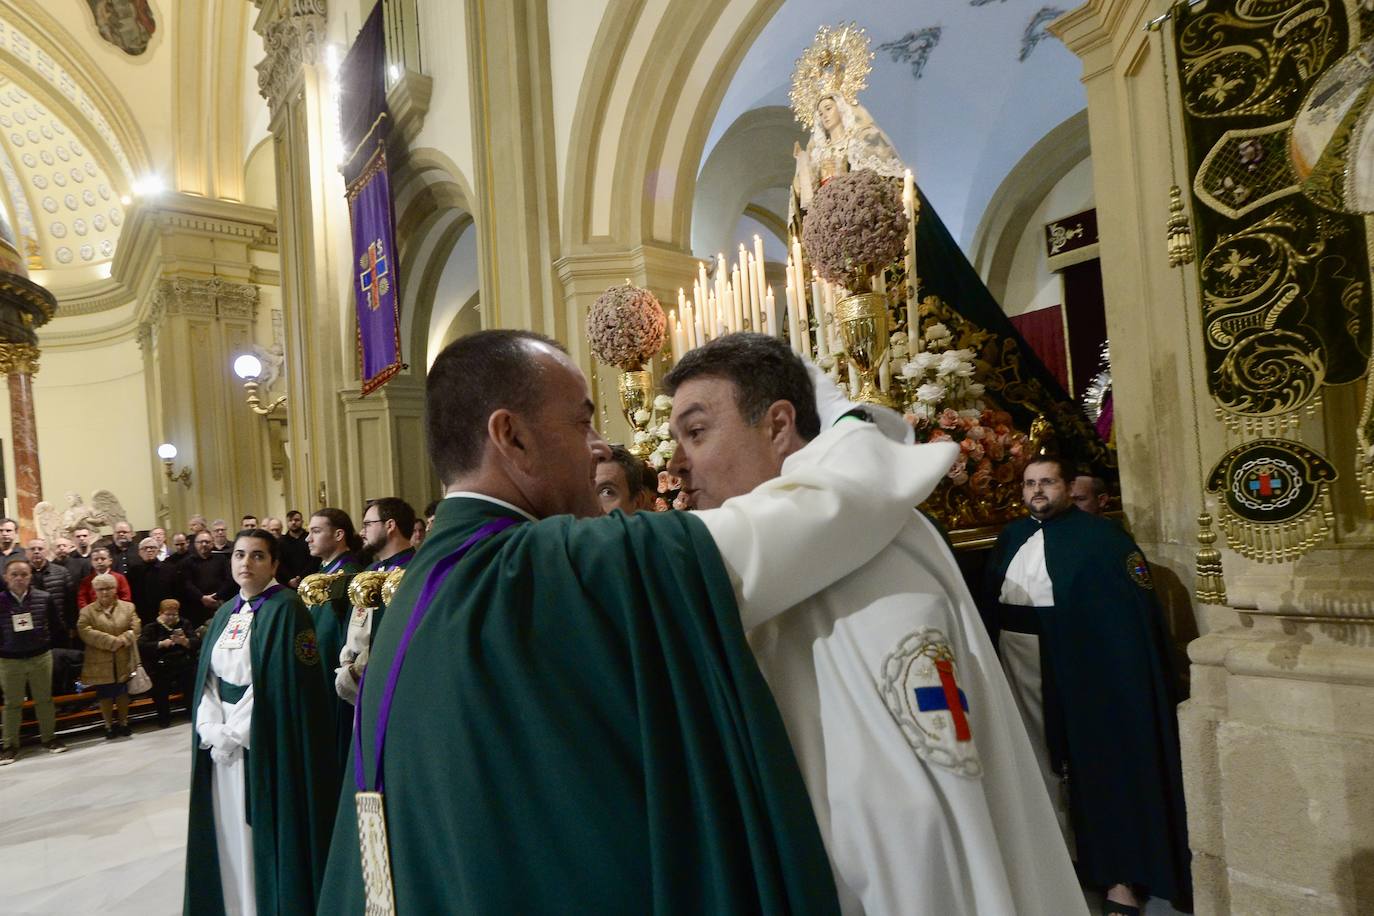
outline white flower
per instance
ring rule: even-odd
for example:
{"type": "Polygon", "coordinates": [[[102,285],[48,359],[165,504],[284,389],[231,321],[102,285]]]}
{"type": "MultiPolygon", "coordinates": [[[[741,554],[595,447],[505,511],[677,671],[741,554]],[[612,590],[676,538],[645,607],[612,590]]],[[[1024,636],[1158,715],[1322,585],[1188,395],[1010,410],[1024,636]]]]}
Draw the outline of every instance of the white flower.
{"type": "Polygon", "coordinates": [[[932,383],[927,383],[918,388],[916,394],[917,399],[922,402],[933,405],[938,403],[946,396],[946,389],[943,385],[932,383]]]}
{"type": "Polygon", "coordinates": [[[639,430],[634,433],[633,442],[636,446],[641,446],[652,441],[652,434],[647,431],[639,430]]]}
{"type": "Polygon", "coordinates": [[[927,341],[932,341],[942,340],[951,337],[951,333],[944,323],[935,323],[925,329],[924,334],[927,341]]]}
{"type": "Polygon", "coordinates": [[[659,444],[654,453],[663,457],[665,461],[671,459],[675,453],[677,445],[676,440],[668,439],[659,444]]]}
{"type": "Polygon", "coordinates": [[[653,431],[659,440],[667,440],[671,438],[671,433],[669,429],[669,423],[666,421],[662,423],[653,431]]]}
{"type": "Polygon", "coordinates": [[[666,465],[666,459],[656,451],[651,453],[648,459],[649,464],[656,470],[662,470],[666,465]]]}
{"type": "Polygon", "coordinates": [[[927,352],[921,352],[914,355],[908,363],[908,367],[914,367],[914,371],[907,372],[908,377],[914,377],[915,375],[923,373],[938,363],[940,358],[938,354],[927,352]]]}
{"type": "Polygon", "coordinates": [[[826,355],[825,357],[821,358],[818,364],[822,370],[831,370],[836,364],[836,358],[832,355],[826,355]]]}
{"type": "Polygon", "coordinates": [[[965,409],[958,411],[960,417],[968,419],[975,419],[981,416],[981,410],[975,409],[965,409]]]}
{"type": "Polygon", "coordinates": [[[653,418],[649,410],[641,409],[634,413],[633,418],[634,423],[639,425],[646,424],[653,418]]]}
{"type": "Polygon", "coordinates": [[[941,376],[952,376],[967,377],[973,375],[973,367],[959,356],[957,351],[947,351],[941,356],[937,369],[937,374],[941,376]]]}
{"type": "Polygon", "coordinates": [[[919,419],[928,421],[933,419],[937,411],[935,406],[922,402],[918,402],[912,406],[911,413],[919,419]]]}
{"type": "Polygon", "coordinates": [[[665,395],[660,394],[654,398],[653,405],[654,411],[662,413],[671,410],[672,406],[672,399],[665,395]]]}
{"type": "Polygon", "coordinates": [[[986,389],[984,384],[976,382],[971,382],[966,385],[965,389],[965,393],[970,397],[976,398],[980,397],[984,394],[986,389]]]}
{"type": "Polygon", "coordinates": [[[894,341],[889,344],[889,352],[894,360],[907,356],[907,345],[905,341],[898,342],[894,341]]]}

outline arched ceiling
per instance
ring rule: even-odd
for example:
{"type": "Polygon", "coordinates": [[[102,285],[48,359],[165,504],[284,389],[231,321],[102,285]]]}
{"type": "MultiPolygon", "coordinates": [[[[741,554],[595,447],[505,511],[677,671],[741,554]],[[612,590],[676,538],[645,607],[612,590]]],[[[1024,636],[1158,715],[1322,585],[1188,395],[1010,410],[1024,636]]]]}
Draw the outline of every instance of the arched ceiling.
{"type": "MultiPolygon", "coordinates": [[[[731,126],[750,110],[786,104],[794,61],[812,41],[817,27],[853,20],[867,31],[875,58],[861,101],[888,135],[957,239],[967,245],[990,198],[1007,173],[1046,132],[1087,106],[1081,79],[1081,62],[1044,29],[1050,20],[1077,4],[1055,0],[926,0],[918,5],[906,0],[785,0],[760,34],[736,72],[713,123],[702,161],[703,167],[731,126]]],[[[791,162],[791,148],[755,151],[755,155],[791,162]]]]}

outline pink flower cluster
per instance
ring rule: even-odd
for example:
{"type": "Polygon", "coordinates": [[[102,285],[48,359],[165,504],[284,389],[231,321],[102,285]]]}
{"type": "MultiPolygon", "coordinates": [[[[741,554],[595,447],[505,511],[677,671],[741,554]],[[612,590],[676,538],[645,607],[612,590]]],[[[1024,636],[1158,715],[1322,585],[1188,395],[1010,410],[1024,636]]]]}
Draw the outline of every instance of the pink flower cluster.
{"type": "Polygon", "coordinates": [[[691,508],[686,493],[683,489],[680,478],[673,476],[667,471],[659,471],[658,476],[657,497],[655,501],[654,511],[661,512],[673,509],[685,511],[691,508]]]}
{"type": "Polygon", "coordinates": [[[819,189],[804,217],[803,240],[808,256],[817,271],[829,281],[840,284],[853,292],[867,292],[869,278],[904,257],[908,226],[902,202],[901,179],[881,176],[869,169],[834,176],[819,189]]]}
{"type": "Polygon", "coordinates": [[[917,429],[918,438],[924,434],[925,441],[953,441],[959,444],[960,454],[946,475],[955,486],[968,485],[974,492],[982,494],[990,491],[993,483],[1006,484],[1017,480],[1031,454],[1028,436],[1013,429],[1011,416],[1005,412],[986,409],[976,416],[968,416],[952,409],[945,409],[936,418],[933,426],[908,418],[917,429]]]}
{"type": "Polygon", "coordinates": [[[666,317],[659,302],[651,291],[627,284],[608,288],[594,303],[588,314],[587,325],[588,341],[593,355],[601,362],[627,370],[639,368],[660,350],[666,338],[666,317]]]}

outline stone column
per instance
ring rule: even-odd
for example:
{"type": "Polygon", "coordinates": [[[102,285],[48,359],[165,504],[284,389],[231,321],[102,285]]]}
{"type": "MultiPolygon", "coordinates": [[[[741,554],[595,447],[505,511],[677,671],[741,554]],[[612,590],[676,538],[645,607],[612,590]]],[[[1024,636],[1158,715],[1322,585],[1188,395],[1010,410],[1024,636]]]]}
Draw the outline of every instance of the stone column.
{"type": "Polygon", "coordinates": [[[12,450],[14,459],[16,488],[15,496],[16,516],[19,521],[21,543],[35,536],[32,520],[34,507],[43,498],[32,384],[32,376],[38,372],[39,352],[35,345],[20,343],[0,343],[0,372],[8,375],[12,436],[12,450]]]}
{"type": "Polygon", "coordinates": [[[322,64],[328,28],[326,0],[255,0],[260,11],[253,27],[263,38],[265,57],[257,66],[259,91],[269,104],[276,168],[282,305],[285,336],[286,390],[290,407],[288,498],[304,512],[321,505],[320,494],[331,504],[354,508],[358,500],[348,483],[342,402],[339,391],[357,372],[351,296],[341,279],[348,276],[348,214],[335,146],[336,117],[322,64]]]}

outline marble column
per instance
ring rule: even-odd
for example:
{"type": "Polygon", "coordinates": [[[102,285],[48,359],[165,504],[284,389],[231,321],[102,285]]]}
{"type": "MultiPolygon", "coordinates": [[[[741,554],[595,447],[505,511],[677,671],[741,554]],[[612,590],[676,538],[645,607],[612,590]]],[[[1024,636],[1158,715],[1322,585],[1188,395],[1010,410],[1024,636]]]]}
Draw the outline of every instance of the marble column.
{"type": "Polygon", "coordinates": [[[8,376],[12,437],[12,450],[15,467],[15,482],[14,505],[20,528],[21,543],[35,536],[32,520],[34,507],[43,498],[32,384],[32,376],[38,371],[39,351],[35,345],[20,343],[0,343],[0,371],[8,376]]]}

